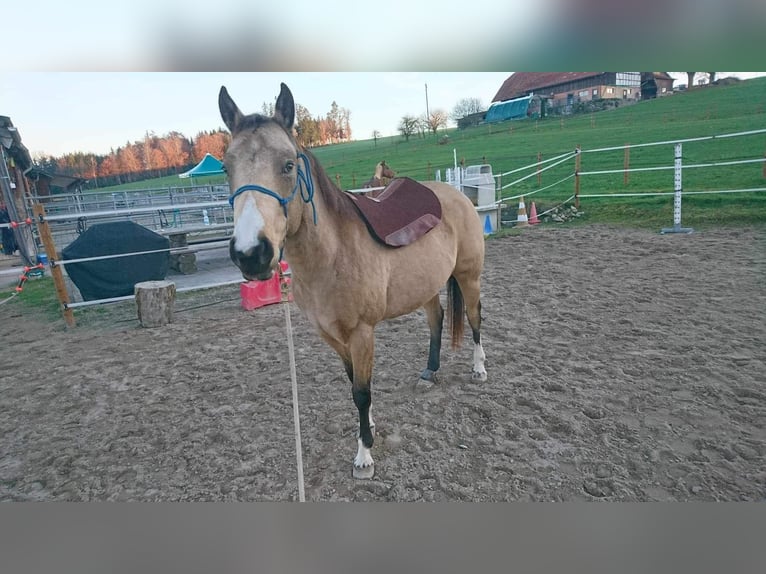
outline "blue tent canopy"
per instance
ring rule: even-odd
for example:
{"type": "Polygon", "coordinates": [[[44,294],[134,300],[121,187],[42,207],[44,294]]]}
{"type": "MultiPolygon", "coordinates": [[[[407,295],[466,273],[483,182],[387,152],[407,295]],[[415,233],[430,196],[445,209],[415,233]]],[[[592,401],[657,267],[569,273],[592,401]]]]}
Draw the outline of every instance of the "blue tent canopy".
{"type": "Polygon", "coordinates": [[[527,113],[532,97],[532,95],[492,104],[486,113],[485,122],[489,123],[502,121],[512,119],[522,119],[527,117],[527,113]]]}
{"type": "Polygon", "coordinates": [[[179,178],[185,178],[220,174],[224,173],[222,162],[207,152],[205,157],[194,167],[187,171],[179,174],[179,178]]]}

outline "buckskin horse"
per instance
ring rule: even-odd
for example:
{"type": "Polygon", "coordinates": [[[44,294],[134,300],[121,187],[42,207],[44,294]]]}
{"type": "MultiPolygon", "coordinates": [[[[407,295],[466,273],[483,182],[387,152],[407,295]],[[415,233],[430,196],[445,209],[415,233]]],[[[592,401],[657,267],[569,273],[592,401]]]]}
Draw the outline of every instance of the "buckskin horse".
{"type": "Polygon", "coordinates": [[[416,240],[394,248],[374,239],[351,195],[338,189],[312,154],[298,145],[294,136],[295,104],[289,88],[283,83],[271,118],[259,114],[243,115],[223,85],[219,94],[219,111],[232,136],[223,161],[233,191],[229,199],[234,211],[234,228],[229,248],[231,258],[246,280],[269,279],[284,255],[292,270],[293,298],[322,337],[339,354],[351,383],[352,397],[359,414],[359,431],[352,475],[356,478],[372,478],[375,466],[371,453],[375,428],[371,412],[371,386],[374,352],[374,329],[377,323],[424,308],[430,329],[430,344],[427,365],[420,378],[432,382],[440,365],[441,336],[445,312],[440,301],[440,288],[447,286],[447,308],[453,347],[460,346],[466,313],[471,327],[474,342],[472,379],[486,381],[485,356],[481,343],[480,280],[484,258],[484,237],[480,220],[470,200],[445,182],[426,182],[441,213],[432,228],[416,240]]]}

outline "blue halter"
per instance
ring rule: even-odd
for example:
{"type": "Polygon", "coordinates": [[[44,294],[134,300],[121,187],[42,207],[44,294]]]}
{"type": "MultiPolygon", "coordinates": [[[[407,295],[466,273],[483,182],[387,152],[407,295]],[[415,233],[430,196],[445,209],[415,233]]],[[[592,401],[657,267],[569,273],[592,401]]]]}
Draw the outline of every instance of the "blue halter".
{"type": "Polygon", "coordinates": [[[263,193],[277,200],[282,207],[285,216],[287,219],[287,204],[294,199],[296,192],[300,189],[301,197],[305,203],[310,203],[312,207],[314,224],[317,225],[317,217],[316,208],[313,201],[314,195],[314,189],[309,160],[305,154],[299,153],[297,157],[303,161],[305,168],[305,172],[298,165],[296,183],[292,191],[289,196],[283,197],[275,192],[265,187],[259,185],[253,184],[244,185],[238,188],[229,198],[229,203],[233,207],[235,199],[241,194],[248,191],[255,191],[263,193]]]}

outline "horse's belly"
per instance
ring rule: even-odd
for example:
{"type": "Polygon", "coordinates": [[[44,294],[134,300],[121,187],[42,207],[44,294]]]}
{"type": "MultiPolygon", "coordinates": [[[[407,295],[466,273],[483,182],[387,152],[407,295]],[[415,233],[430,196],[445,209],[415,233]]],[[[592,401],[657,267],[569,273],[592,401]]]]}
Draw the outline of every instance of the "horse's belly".
{"type": "Polygon", "coordinates": [[[402,262],[392,267],[388,284],[386,318],[393,318],[415,311],[437,294],[445,285],[455,267],[455,250],[448,241],[438,241],[436,237],[429,238],[430,233],[420,240],[421,244],[416,243],[406,249],[415,248],[409,253],[403,252],[402,262]]]}

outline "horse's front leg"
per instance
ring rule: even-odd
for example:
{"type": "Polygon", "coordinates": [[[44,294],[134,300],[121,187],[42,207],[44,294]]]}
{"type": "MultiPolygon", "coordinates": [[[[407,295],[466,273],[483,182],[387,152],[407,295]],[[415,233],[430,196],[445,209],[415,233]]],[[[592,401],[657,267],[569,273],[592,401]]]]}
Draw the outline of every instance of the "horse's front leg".
{"type": "Polygon", "coordinates": [[[373,430],[374,426],[371,416],[371,382],[374,357],[374,332],[372,326],[360,325],[352,334],[349,341],[349,346],[353,368],[352,396],[359,413],[359,422],[358,449],[353,464],[353,477],[359,479],[368,479],[374,476],[374,462],[370,452],[373,445],[374,437],[373,430]]]}

